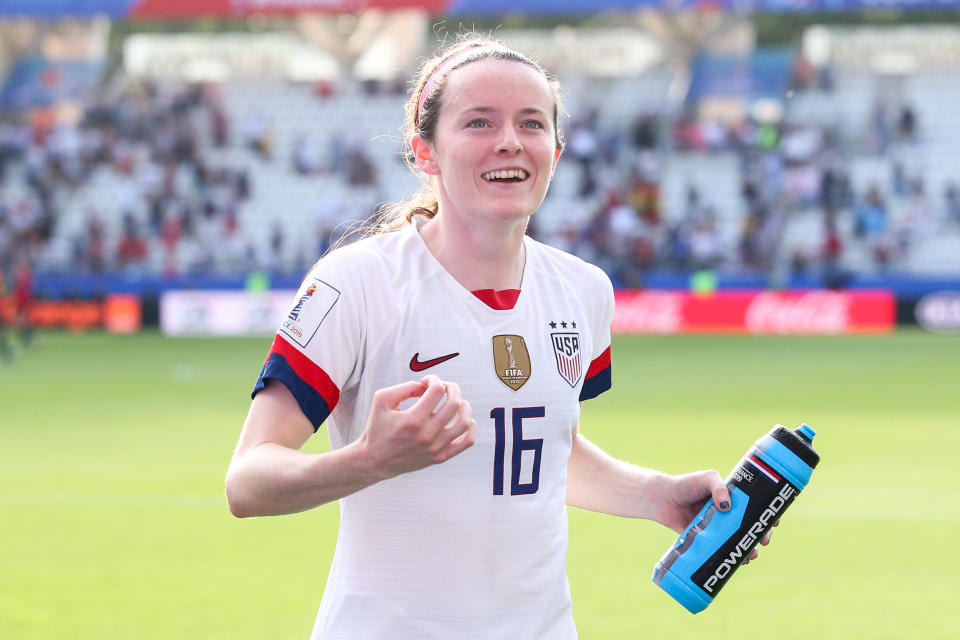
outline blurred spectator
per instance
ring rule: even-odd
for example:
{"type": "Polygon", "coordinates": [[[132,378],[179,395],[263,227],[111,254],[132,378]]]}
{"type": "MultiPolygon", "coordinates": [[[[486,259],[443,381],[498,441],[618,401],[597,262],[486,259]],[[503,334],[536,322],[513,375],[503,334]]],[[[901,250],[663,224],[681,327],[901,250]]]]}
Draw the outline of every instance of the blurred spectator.
{"type": "Polygon", "coordinates": [[[282,262],[284,258],[284,244],[285,238],[282,224],[276,223],[272,228],[270,238],[271,264],[276,265],[282,262]]]}
{"type": "Polygon", "coordinates": [[[865,238],[874,238],[883,234],[887,229],[887,206],[877,186],[871,185],[862,202],[855,211],[855,224],[854,229],[856,237],[865,238]]]}
{"type": "Polygon", "coordinates": [[[641,114],[636,117],[631,126],[630,135],[630,139],[634,147],[639,150],[655,150],[658,146],[659,131],[657,119],[654,115],[641,114]]]}
{"type": "Polygon", "coordinates": [[[6,201],[4,188],[0,183],[0,266],[2,266],[5,258],[12,255],[12,251],[15,239],[13,230],[9,220],[9,207],[6,201]]]}
{"type": "Polygon", "coordinates": [[[821,256],[823,264],[823,275],[826,286],[830,288],[842,288],[847,283],[848,277],[842,266],[844,243],[836,223],[836,211],[831,207],[827,207],[824,212],[824,239],[821,251],[821,256]]]}
{"type": "Polygon", "coordinates": [[[905,196],[907,193],[907,183],[908,181],[905,169],[901,161],[893,161],[891,168],[891,184],[893,193],[898,196],[905,196]]]}
{"type": "Polygon", "coordinates": [[[24,348],[31,343],[33,334],[33,324],[32,315],[34,300],[34,271],[30,247],[20,249],[16,267],[13,297],[13,301],[16,324],[20,338],[20,343],[24,348]]]}
{"type": "Polygon", "coordinates": [[[640,217],[646,224],[654,227],[660,224],[662,214],[661,209],[661,197],[659,184],[654,180],[649,179],[645,171],[638,168],[632,175],[629,185],[629,204],[638,212],[640,217]]]}
{"type": "Polygon", "coordinates": [[[960,226],[960,190],[955,182],[950,182],[945,188],[944,192],[945,212],[944,217],[946,221],[951,222],[960,226]]]}
{"type": "Polygon", "coordinates": [[[180,241],[183,234],[183,218],[178,208],[171,204],[166,207],[163,216],[160,237],[163,250],[163,269],[165,274],[172,275],[179,271],[177,259],[180,241]]]}
{"type": "Polygon", "coordinates": [[[577,192],[580,198],[587,198],[593,195],[599,187],[596,172],[596,165],[599,153],[599,143],[597,133],[594,128],[592,119],[587,118],[573,123],[568,134],[567,152],[578,165],[580,171],[577,192]]]}
{"type": "Polygon", "coordinates": [[[794,248],[790,256],[789,267],[790,265],[790,273],[795,276],[806,276],[810,270],[810,266],[811,258],[803,248],[794,248]]]}
{"type": "Polygon", "coordinates": [[[840,165],[839,161],[832,159],[824,166],[821,174],[819,202],[819,207],[825,210],[830,209],[837,209],[841,207],[849,207],[853,200],[853,196],[848,174],[840,165]]]}
{"type": "Polygon", "coordinates": [[[262,159],[267,161],[271,160],[274,146],[274,133],[272,127],[262,115],[258,113],[251,113],[245,126],[244,137],[245,145],[254,152],[262,159]]]}
{"type": "Polygon", "coordinates": [[[363,187],[374,186],[376,183],[376,170],[374,164],[366,153],[360,149],[355,149],[347,154],[346,161],[346,175],[347,183],[356,187],[363,187]]]}
{"type": "Polygon", "coordinates": [[[679,222],[669,226],[666,230],[665,241],[662,246],[662,263],[669,268],[689,270],[691,263],[691,252],[688,222],[679,222]]]}
{"type": "Polygon", "coordinates": [[[936,233],[937,226],[932,207],[926,195],[923,180],[918,178],[911,182],[909,195],[904,205],[901,235],[904,250],[908,250],[915,241],[927,238],[936,233]]]}
{"type": "Polygon", "coordinates": [[[585,199],[589,198],[595,194],[599,187],[599,182],[596,170],[590,165],[581,167],[576,194],[581,199],[585,199]]]}
{"type": "Polygon", "coordinates": [[[784,164],[784,183],[786,194],[803,206],[810,206],[819,198],[822,188],[822,179],[820,167],[817,161],[823,149],[823,135],[817,127],[792,125],[785,128],[781,139],[780,148],[784,164]]]}
{"type": "Polygon", "coordinates": [[[721,264],[725,251],[715,216],[708,210],[706,214],[693,225],[689,238],[691,266],[694,270],[715,269],[721,264]]]}
{"type": "Polygon", "coordinates": [[[762,232],[765,219],[765,210],[759,207],[750,211],[744,218],[739,244],[739,251],[741,264],[748,269],[759,269],[765,267],[762,237],[762,232]]]}
{"type": "Polygon", "coordinates": [[[906,103],[901,106],[898,121],[898,135],[900,141],[910,144],[916,142],[917,130],[917,119],[913,108],[910,104],[906,103]]]}
{"type": "MultiPolygon", "coordinates": [[[[0,357],[5,363],[12,360],[14,353],[13,347],[10,341],[8,326],[12,323],[13,319],[12,307],[7,298],[6,271],[2,260],[0,260],[0,357]]],[[[1,252],[0,255],[6,255],[1,252]]],[[[0,245],[0,249],[4,248],[0,245]]]]}
{"type": "Polygon", "coordinates": [[[117,245],[115,261],[116,267],[122,270],[131,269],[141,269],[145,267],[148,251],[147,243],[140,235],[136,222],[132,215],[128,214],[124,217],[123,230],[117,245]]]}
{"type": "Polygon", "coordinates": [[[728,132],[724,123],[716,119],[710,119],[700,122],[700,134],[704,149],[711,152],[716,152],[724,150],[728,144],[728,132]]]}
{"type": "Polygon", "coordinates": [[[598,151],[598,146],[597,134],[590,119],[578,121],[573,123],[568,134],[568,140],[567,151],[570,155],[582,168],[586,169],[595,161],[598,151]]]}
{"type": "Polygon", "coordinates": [[[870,114],[870,127],[872,148],[874,153],[881,155],[886,153],[890,145],[891,139],[889,116],[887,108],[886,102],[878,96],[874,98],[870,114]]]}
{"type": "Polygon", "coordinates": [[[96,209],[90,208],[86,212],[86,229],[84,233],[75,239],[73,254],[73,270],[85,272],[103,272],[106,268],[106,247],[105,232],[101,218],[96,209]]]}
{"type": "Polygon", "coordinates": [[[705,214],[705,208],[701,200],[699,189],[694,185],[688,184],[686,190],[685,202],[683,216],[685,221],[689,223],[694,223],[702,219],[705,214]]]}
{"type": "Polygon", "coordinates": [[[810,88],[814,85],[814,81],[816,77],[816,70],[799,50],[793,57],[790,72],[790,88],[794,90],[805,90],[810,88]]]}
{"type": "Polygon", "coordinates": [[[211,85],[203,88],[203,103],[208,110],[211,129],[213,146],[217,148],[222,148],[228,145],[230,141],[230,121],[222,101],[222,98],[217,88],[211,85]]]}
{"type": "Polygon", "coordinates": [[[317,172],[320,167],[320,160],[318,150],[306,134],[300,133],[295,141],[293,151],[293,163],[294,169],[300,176],[308,176],[317,172]]]}
{"type": "Polygon", "coordinates": [[[687,114],[677,119],[673,128],[673,144],[676,149],[682,151],[701,151],[705,149],[705,144],[702,131],[702,126],[694,114],[687,114]]]}
{"type": "Polygon", "coordinates": [[[833,67],[830,62],[826,62],[816,68],[817,80],[817,87],[823,91],[832,91],[835,87],[835,83],[833,67]]]}
{"type": "Polygon", "coordinates": [[[780,145],[780,130],[777,124],[770,122],[765,122],[757,124],[756,129],[755,144],[758,149],[770,152],[774,151],[780,145]]]}

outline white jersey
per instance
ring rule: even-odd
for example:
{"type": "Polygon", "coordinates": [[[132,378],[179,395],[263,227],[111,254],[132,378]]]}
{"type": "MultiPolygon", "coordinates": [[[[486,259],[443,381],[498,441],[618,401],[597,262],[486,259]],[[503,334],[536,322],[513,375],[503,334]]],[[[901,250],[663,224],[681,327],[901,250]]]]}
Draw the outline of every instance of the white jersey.
{"type": "Polygon", "coordinates": [[[401,231],[377,236],[338,249],[322,259],[306,277],[291,312],[280,327],[254,392],[270,377],[287,385],[316,429],[326,420],[332,448],[339,448],[362,435],[375,390],[432,374],[459,384],[477,423],[476,445],[446,462],[381,482],[340,500],[341,520],[336,550],[312,639],[376,640],[577,638],[565,568],[568,534],[565,500],[567,466],[581,402],[610,388],[610,324],[614,306],[610,281],[599,268],[525,237],[526,261],[520,294],[511,308],[493,308],[459,284],[430,253],[414,225],[401,231]]]}

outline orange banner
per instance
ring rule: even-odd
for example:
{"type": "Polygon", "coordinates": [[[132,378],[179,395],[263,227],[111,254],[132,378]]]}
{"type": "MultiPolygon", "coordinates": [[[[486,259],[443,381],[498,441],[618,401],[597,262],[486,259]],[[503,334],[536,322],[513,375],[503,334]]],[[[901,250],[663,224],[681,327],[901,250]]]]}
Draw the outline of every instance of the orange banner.
{"type": "MultiPolygon", "coordinates": [[[[104,301],[92,300],[36,300],[31,302],[26,310],[28,322],[31,326],[39,328],[65,328],[75,331],[82,331],[94,328],[105,327],[110,333],[130,333],[138,331],[142,325],[141,302],[136,295],[110,295],[104,301]]],[[[25,310],[17,310],[12,298],[0,299],[0,313],[5,323],[11,326],[17,324],[17,315],[25,310]]]]}

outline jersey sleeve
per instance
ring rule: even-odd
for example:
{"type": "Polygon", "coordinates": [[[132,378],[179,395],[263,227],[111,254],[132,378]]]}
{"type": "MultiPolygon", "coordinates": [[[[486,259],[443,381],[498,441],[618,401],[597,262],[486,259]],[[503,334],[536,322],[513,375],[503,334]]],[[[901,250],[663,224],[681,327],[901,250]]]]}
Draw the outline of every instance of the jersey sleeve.
{"type": "Polygon", "coordinates": [[[265,387],[267,380],[275,380],[287,387],[316,431],[338,404],[341,392],[357,365],[364,323],[360,320],[362,299],[359,286],[341,265],[342,261],[335,251],[323,258],[305,278],[291,304],[290,311],[280,324],[253,390],[252,397],[265,387]]]}
{"type": "Polygon", "coordinates": [[[612,285],[607,275],[594,266],[598,283],[588,292],[591,301],[590,306],[595,312],[590,328],[592,336],[593,351],[590,364],[587,370],[579,399],[581,401],[592,399],[611,388],[612,384],[611,373],[611,334],[610,330],[614,309],[614,298],[612,285]]]}

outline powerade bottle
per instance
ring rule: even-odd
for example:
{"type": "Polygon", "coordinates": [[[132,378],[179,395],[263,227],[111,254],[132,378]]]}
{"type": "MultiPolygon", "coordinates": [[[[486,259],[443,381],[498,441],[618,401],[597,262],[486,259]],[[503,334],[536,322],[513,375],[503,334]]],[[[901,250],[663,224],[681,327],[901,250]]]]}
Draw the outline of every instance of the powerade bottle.
{"type": "Polygon", "coordinates": [[[706,608],[754,548],[807,484],[820,457],[811,446],[815,431],[805,423],[795,430],[779,425],[757,440],[725,480],[731,495],[731,508],[725,512],[718,510],[711,498],[654,568],[652,580],[694,615],[706,608]]]}

